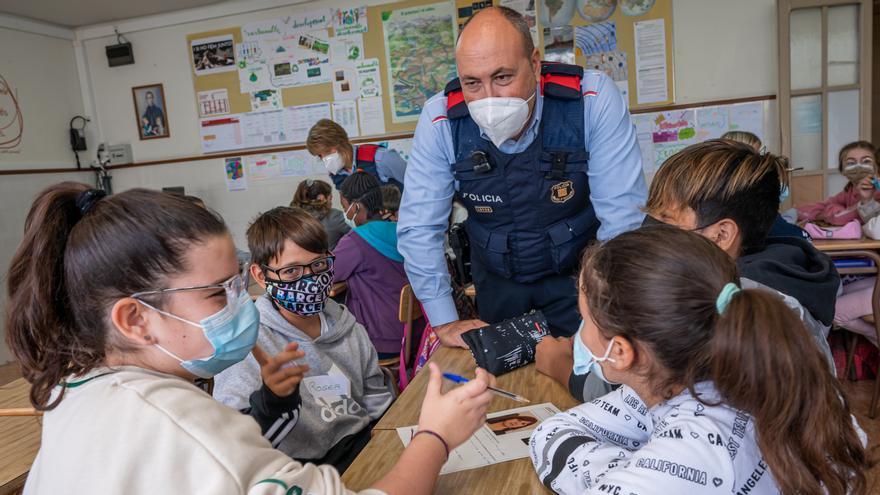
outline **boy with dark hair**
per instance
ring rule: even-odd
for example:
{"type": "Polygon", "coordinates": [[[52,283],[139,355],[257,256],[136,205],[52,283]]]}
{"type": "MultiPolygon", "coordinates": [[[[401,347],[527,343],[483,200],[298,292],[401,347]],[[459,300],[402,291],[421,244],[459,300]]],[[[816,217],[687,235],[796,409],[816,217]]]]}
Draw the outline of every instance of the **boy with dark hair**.
{"type": "MultiPolygon", "coordinates": [[[[373,423],[383,414],[393,399],[377,360],[377,354],[364,328],[346,308],[328,297],[333,278],[335,257],[329,252],[326,232],[321,224],[307,212],[299,208],[279,207],[259,216],[247,230],[248,243],[252,254],[251,277],[267,292],[255,301],[260,314],[259,346],[269,354],[277,353],[291,342],[298,342],[308,368],[300,388],[302,399],[299,417],[276,425],[264,434],[274,446],[302,463],[331,464],[343,472],[369,440],[373,423]]],[[[214,396],[226,405],[239,409],[245,407],[249,394],[261,384],[259,366],[252,355],[216,377],[214,396]]]]}
{"type": "MultiPolygon", "coordinates": [[[[668,159],[653,178],[648,197],[645,224],[663,223],[699,233],[711,240],[735,259],[744,287],[762,287],[779,293],[789,307],[797,312],[832,366],[831,355],[826,338],[832,322],[837,291],[840,284],[839,276],[831,260],[808,241],[795,237],[767,237],[779,209],[780,192],[787,184],[786,159],[767,153],[762,153],[745,144],[728,140],[711,140],[690,146],[668,159]]],[[[536,359],[538,370],[568,385],[574,396],[589,401],[608,387],[589,374],[578,376],[571,373],[571,345],[568,339],[546,339],[539,344],[536,359]]]]}

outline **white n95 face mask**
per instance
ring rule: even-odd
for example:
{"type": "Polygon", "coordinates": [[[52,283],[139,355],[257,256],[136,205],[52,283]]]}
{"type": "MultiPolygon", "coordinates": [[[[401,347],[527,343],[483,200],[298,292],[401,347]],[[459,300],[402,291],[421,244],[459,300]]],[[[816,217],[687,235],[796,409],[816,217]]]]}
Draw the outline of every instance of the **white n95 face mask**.
{"type": "Polygon", "coordinates": [[[343,161],[341,155],[337,152],[333,152],[322,157],[322,161],[329,174],[333,175],[337,174],[344,166],[343,161]]]}
{"type": "Polygon", "coordinates": [[[474,121],[493,143],[497,147],[520,132],[526,123],[529,116],[528,102],[535,98],[535,93],[526,100],[514,97],[489,97],[470,102],[468,108],[471,117],[474,121]]]}

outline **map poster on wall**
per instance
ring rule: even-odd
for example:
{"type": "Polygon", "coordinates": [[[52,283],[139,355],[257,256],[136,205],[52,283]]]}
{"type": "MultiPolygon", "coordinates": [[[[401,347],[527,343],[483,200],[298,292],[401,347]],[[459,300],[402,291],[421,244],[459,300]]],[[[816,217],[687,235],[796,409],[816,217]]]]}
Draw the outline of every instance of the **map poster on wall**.
{"type": "Polygon", "coordinates": [[[397,123],[417,121],[424,103],[429,97],[443,89],[446,83],[457,75],[454,54],[455,32],[455,19],[451,1],[409,8],[381,12],[383,26],[392,117],[392,122],[397,123]]]}

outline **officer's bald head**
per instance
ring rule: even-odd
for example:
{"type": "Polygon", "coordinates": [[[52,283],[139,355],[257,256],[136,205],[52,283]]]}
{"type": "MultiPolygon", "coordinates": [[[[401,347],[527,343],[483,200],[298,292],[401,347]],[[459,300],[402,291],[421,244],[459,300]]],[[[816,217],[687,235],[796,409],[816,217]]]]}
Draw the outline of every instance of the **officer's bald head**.
{"type": "Polygon", "coordinates": [[[460,32],[456,47],[457,52],[464,44],[480,43],[488,36],[496,39],[509,40],[516,38],[520,39],[523,56],[531,57],[535,47],[532,39],[527,21],[521,14],[508,7],[499,6],[483,9],[469,19],[460,32]]]}

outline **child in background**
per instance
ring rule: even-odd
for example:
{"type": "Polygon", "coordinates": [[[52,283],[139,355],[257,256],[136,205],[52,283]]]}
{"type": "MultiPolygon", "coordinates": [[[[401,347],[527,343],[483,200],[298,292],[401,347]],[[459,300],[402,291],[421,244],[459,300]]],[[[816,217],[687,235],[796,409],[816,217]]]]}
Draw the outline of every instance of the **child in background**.
{"type": "MultiPolygon", "coordinates": [[[[813,240],[807,232],[796,225],[785,220],[781,214],[777,214],[773,224],[768,235],[771,237],[800,237],[809,240],[813,240]]],[[[767,152],[766,148],[762,143],[758,136],[750,132],[744,131],[729,131],[721,136],[721,138],[746,144],[762,154],[767,152]]],[[[780,206],[789,198],[789,188],[786,184],[783,188],[779,198],[780,206]]]]}
{"type": "Polygon", "coordinates": [[[562,495],[622,493],[655,494],[685,493],[816,494],[869,494],[866,472],[874,464],[865,448],[866,437],[856,424],[842,390],[795,313],[767,290],[741,289],[734,260],[708,240],[691,232],[666,226],[651,226],[628,232],[586,251],[579,279],[579,306],[583,321],[575,339],[575,373],[589,373],[621,386],[615,391],[545,420],[532,434],[529,451],[539,478],[547,487],[562,495]]]}
{"type": "MultiPolygon", "coordinates": [[[[191,493],[277,495],[299,491],[324,495],[349,494],[332,467],[299,464],[275,449],[261,435],[256,422],[217,402],[191,383],[197,377],[209,377],[246,356],[256,340],[258,315],[239,278],[231,236],[220,218],[176,196],[136,188],[110,197],[83,184],[68,182],[51,186],[38,195],[28,213],[23,240],[11,262],[7,283],[6,340],[31,388],[30,399],[36,409],[43,411],[41,446],[25,483],[24,494],[61,493],[117,494],[191,493]]],[[[492,378],[479,369],[474,381],[441,395],[441,375],[433,364],[419,431],[394,468],[364,494],[430,494],[448,449],[457,447],[485,423],[485,411],[492,397],[485,388],[492,378]]],[[[302,357],[292,346],[273,359],[277,365],[302,357]]],[[[288,376],[297,374],[296,368],[279,368],[288,376]]]]}
{"type": "MultiPolygon", "coordinates": [[[[870,143],[865,141],[856,141],[845,146],[841,149],[839,157],[839,169],[850,181],[842,192],[823,202],[798,208],[800,220],[821,220],[834,225],[841,225],[856,219],[864,223],[880,213],[880,192],[875,189],[871,179],[878,175],[877,149],[870,143]]],[[[876,327],[861,318],[872,313],[873,290],[876,278],[872,276],[844,284],[835,306],[834,324],[864,336],[877,347],[878,344],[876,327]]]]}
{"type": "Polygon", "coordinates": [[[853,220],[860,220],[862,224],[880,212],[880,194],[870,180],[878,175],[878,160],[876,147],[868,141],[856,141],[846,145],[840,150],[838,169],[849,181],[843,191],[821,202],[798,207],[798,221],[822,221],[832,225],[843,225],[853,220]]]}
{"type": "Polygon", "coordinates": [[[332,207],[332,188],[326,181],[309,179],[299,183],[292,200],[289,206],[300,208],[306,211],[322,223],[327,233],[330,250],[334,249],[342,236],[349,232],[350,228],[345,222],[341,211],[332,207]]]}
{"type": "MultiPolygon", "coordinates": [[[[335,251],[336,259],[335,282],[347,281],[348,285],[346,304],[359,322],[363,323],[381,359],[396,357],[400,354],[403,326],[398,317],[400,291],[408,282],[403,264],[403,258],[397,249],[396,222],[382,220],[383,196],[379,181],[371,175],[361,172],[356,172],[345,179],[340,188],[342,206],[345,210],[345,219],[354,229],[341,239],[335,251]]],[[[419,342],[416,336],[412,340],[419,342]]]]}
{"type": "Polygon", "coordinates": [[[390,185],[381,186],[382,194],[383,211],[381,216],[383,220],[388,220],[394,222],[398,222],[398,214],[401,198],[401,192],[397,187],[390,185]]]}
{"type": "Polygon", "coordinates": [[[406,167],[406,162],[397,152],[380,145],[370,144],[364,144],[353,147],[344,128],[332,120],[326,119],[321,119],[310,129],[306,143],[307,150],[313,155],[321,159],[337,189],[341,186],[342,181],[357,170],[361,170],[376,177],[384,184],[391,184],[402,190],[403,186],[406,167]]]}
{"type": "MultiPolygon", "coordinates": [[[[365,330],[348,310],[328,297],[334,274],[334,256],[330,253],[326,234],[321,224],[304,210],[286,207],[277,207],[259,216],[247,230],[248,245],[252,254],[251,277],[267,292],[255,301],[260,317],[259,346],[270,353],[277,352],[295,341],[305,353],[304,363],[309,367],[303,380],[302,403],[298,420],[276,425],[267,435],[273,446],[303,463],[330,464],[343,472],[370,439],[373,421],[377,421],[394,399],[378,365],[376,353],[365,330]]],[[[216,376],[214,394],[220,402],[236,409],[246,408],[251,394],[259,387],[260,377],[259,362],[250,356],[216,376]]]]}

